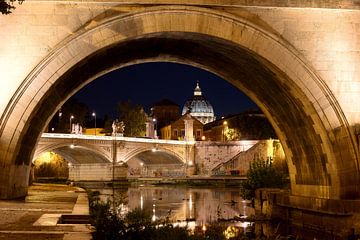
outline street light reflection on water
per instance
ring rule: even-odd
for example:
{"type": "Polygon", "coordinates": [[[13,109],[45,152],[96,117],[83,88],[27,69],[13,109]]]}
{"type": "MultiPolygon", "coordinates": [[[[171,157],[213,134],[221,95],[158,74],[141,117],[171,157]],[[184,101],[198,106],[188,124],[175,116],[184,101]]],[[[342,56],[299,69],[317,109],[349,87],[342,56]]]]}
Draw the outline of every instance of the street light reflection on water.
{"type": "MultiPolygon", "coordinates": [[[[138,208],[147,211],[151,214],[152,221],[168,218],[176,226],[186,227],[193,231],[198,227],[206,230],[208,225],[219,219],[229,226],[232,226],[244,232],[251,223],[240,221],[234,221],[235,217],[238,220],[254,214],[254,210],[251,206],[249,202],[242,199],[238,188],[194,188],[167,186],[139,186],[120,189],[116,189],[116,195],[126,196],[126,201],[118,206],[119,212],[126,213],[125,209],[129,211],[138,208]]],[[[102,195],[102,197],[105,202],[107,197],[111,197],[111,189],[98,189],[102,195]]],[[[230,227],[226,234],[232,235],[233,231],[230,227]]]]}

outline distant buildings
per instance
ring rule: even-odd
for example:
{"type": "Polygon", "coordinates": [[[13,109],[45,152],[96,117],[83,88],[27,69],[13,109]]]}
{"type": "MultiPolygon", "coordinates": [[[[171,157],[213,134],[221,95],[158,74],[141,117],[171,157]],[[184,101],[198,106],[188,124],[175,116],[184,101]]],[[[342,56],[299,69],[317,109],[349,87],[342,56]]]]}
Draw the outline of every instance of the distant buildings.
{"type": "Polygon", "coordinates": [[[163,138],[160,130],[165,126],[166,126],[172,122],[177,120],[180,116],[179,112],[181,110],[180,109],[179,105],[175,103],[168,99],[163,99],[152,106],[150,115],[153,119],[155,123],[155,127],[158,133],[160,133],[160,138],[163,138]]]}
{"type": "Polygon", "coordinates": [[[228,116],[205,125],[204,128],[204,135],[207,140],[216,141],[248,140],[257,140],[273,138],[277,138],[274,130],[264,114],[259,110],[254,110],[228,116]]]}
{"type": "Polygon", "coordinates": [[[155,103],[151,109],[151,115],[156,123],[155,127],[158,133],[162,139],[182,139],[184,136],[185,127],[184,125],[183,118],[188,112],[194,119],[194,134],[195,138],[200,140],[203,135],[203,129],[202,125],[211,122],[215,120],[214,111],[212,105],[205,98],[202,94],[201,90],[198,82],[194,90],[194,94],[184,105],[182,111],[182,116],[180,116],[179,111],[179,105],[175,103],[168,99],[164,99],[159,102],[155,103]]]}
{"type": "Polygon", "coordinates": [[[162,128],[161,129],[161,135],[163,139],[174,140],[183,140],[185,136],[185,124],[184,120],[188,117],[188,114],[193,121],[193,135],[196,141],[200,141],[203,135],[203,124],[196,118],[190,115],[190,113],[186,113],[186,114],[180,117],[180,118],[166,126],[162,128]]]}
{"type": "Polygon", "coordinates": [[[209,101],[205,99],[199,86],[198,82],[194,91],[194,95],[188,100],[186,102],[182,110],[182,115],[186,114],[188,112],[194,117],[204,124],[206,124],[215,120],[215,117],[213,108],[209,101]]]}

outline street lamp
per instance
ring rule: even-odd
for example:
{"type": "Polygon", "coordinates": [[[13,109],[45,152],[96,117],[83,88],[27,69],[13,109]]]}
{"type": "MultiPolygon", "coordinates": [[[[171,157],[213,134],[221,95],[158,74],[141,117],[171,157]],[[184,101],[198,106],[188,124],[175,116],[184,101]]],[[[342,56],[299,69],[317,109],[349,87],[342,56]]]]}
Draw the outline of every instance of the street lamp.
{"type": "Polygon", "coordinates": [[[72,119],[74,119],[74,117],[72,114],[69,119],[70,131],[70,135],[72,131],[72,119]]]}
{"type": "Polygon", "coordinates": [[[222,138],[223,136],[223,141],[225,141],[225,128],[226,130],[227,124],[228,124],[226,120],[223,122],[223,132],[222,136],[223,134],[222,138]]]}
{"type": "Polygon", "coordinates": [[[95,128],[95,137],[96,135],[96,114],[94,111],[92,114],[93,118],[94,116],[95,128]]]}
{"type": "Polygon", "coordinates": [[[156,120],[157,122],[156,118],[153,118],[152,120],[154,124],[154,130],[155,132],[154,137],[157,138],[157,127],[156,120]]]}

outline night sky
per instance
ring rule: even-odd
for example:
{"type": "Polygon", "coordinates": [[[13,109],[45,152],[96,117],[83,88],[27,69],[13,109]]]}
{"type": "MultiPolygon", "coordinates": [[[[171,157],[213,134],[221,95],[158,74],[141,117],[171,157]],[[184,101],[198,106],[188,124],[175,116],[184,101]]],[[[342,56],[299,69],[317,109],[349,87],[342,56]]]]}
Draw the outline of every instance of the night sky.
{"type": "Polygon", "coordinates": [[[81,102],[85,103],[91,110],[96,112],[98,117],[102,117],[106,114],[113,118],[116,117],[116,106],[118,102],[129,100],[134,103],[140,104],[144,107],[146,112],[150,112],[150,108],[152,104],[161,100],[167,98],[178,104],[181,112],[184,102],[192,96],[197,81],[199,81],[200,87],[205,98],[212,104],[217,118],[231,114],[239,113],[245,110],[256,108],[256,104],[251,101],[247,96],[227,82],[212,73],[186,65],[171,63],[143,63],[119,69],[104,75],[93,81],[78,92],[74,97],[81,102]]]}

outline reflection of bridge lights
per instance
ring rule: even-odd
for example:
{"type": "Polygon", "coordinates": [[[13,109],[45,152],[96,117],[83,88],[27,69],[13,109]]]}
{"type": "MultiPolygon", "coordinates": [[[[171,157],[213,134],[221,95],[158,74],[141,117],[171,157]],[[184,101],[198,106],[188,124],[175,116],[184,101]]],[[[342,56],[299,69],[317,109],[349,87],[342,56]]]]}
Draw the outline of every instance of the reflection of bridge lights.
{"type": "Polygon", "coordinates": [[[153,204],[153,209],[152,210],[153,212],[152,221],[156,221],[155,207],[157,205],[153,204]]]}
{"type": "Polygon", "coordinates": [[[193,205],[192,198],[192,194],[190,194],[189,201],[189,209],[190,215],[189,213],[190,217],[191,219],[192,217],[192,203],[193,205]]]}
{"type": "Polygon", "coordinates": [[[71,144],[70,147],[72,149],[76,146],[73,144],[71,144]]]}
{"type": "Polygon", "coordinates": [[[142,211],[143,209],[143,197],[141,194],[140,201],[140,207],[142,211]]]}
{"type": "Polygon", "coordinates": [[[202,227],[202,231],[204,231],[205,233],[206,229],[206,225],[203,225],[202,227]]]}

